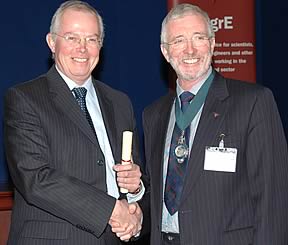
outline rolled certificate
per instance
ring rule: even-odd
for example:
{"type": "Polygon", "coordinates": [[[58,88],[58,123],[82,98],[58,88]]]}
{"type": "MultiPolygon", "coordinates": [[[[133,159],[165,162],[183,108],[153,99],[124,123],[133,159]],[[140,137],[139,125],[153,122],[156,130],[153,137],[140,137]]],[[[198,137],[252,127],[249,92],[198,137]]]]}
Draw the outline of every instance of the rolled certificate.
{"type": "MultiPolygon", "coordinates": [[[[133,132],[129,131],[123,131],[122,142],[122,155],[121,164],[131,164],[131,158],[132,146],[133,132]]],[[[124,188],[120,188],[120,192],[123,193],[128,193],[128,190],[124,188]]]]}

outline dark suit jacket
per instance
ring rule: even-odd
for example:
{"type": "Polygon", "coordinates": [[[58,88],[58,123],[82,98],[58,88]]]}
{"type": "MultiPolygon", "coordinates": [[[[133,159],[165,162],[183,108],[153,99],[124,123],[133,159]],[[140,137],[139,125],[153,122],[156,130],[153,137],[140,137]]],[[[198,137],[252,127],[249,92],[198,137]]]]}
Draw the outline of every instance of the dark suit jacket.
{"type": "MultiPolygon", "coordinates": [[[[287,145],[277,108],[271,92],[265,87],[224,78],[218,74],[216,74],[206,99],[192,148],[185,179],[179,212],[179,220],[181,245],[288,245],[288,168],[287,145]],[[238,148],[236,172],[204,171],[204,155],[206,146],[218,146],[221,133],[225,134],[225,147],[238,148]]],[[[176,94],[172,92],[163,97],[144,110],[143,117],[147,169],[150,179],[151,223],[151,245],[160,245],[160,238],[162,213],[163,179],[163,156],[167,126],[169,121],[170,113],[176,94]]]]}
{"type": "MultiPolygon", "coordinates": [[[[10,173],[15,186],[15,204],[13,209],[12,220],[8,244],[42,245],[47,244],[94,244],[118,244],[119,240],[112,233],[107,224],[115,204],[115,199],[107,194],[105,165],[101,160],[94,135],[84,115],[66,84],[53,66],[47,74],[36,79],[9,89],[6,96],[5,121],[5,140],[6,152],[10,173]]],[[[98,97],[105,125],[115,162],[120,162],[121,156],[122,133],[125,129],[134,131],[133,157],[135,162],[139,163],[138,144],[135,122],[131,103],[126,95],[109,87],[102,83],[93,79],[93,83],[98,97]]]]}

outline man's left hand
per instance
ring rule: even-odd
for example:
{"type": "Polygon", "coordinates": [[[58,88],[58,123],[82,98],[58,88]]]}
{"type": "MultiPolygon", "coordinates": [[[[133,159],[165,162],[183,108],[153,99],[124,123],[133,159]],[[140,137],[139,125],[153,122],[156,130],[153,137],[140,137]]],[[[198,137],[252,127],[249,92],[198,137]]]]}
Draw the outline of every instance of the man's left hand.
{"type": "Polygon", "coordinates": [[[127,164],[117,164],[113,166],[113,168],[116,172],[117,176],[117,180],[118,186],[124,188],[128,190],[128,192],[134,194],[134,193],[139,191],[140,186],[140,182],[141,174],[140,168],[137,164],[131,163],[127,164]]]}

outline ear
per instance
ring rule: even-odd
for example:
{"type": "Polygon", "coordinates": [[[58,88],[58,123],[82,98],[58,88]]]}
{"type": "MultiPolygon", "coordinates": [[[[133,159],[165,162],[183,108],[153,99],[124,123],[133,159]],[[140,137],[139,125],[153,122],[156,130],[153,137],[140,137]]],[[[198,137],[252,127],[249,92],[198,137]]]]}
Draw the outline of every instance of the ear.
{"type": "Polygon", "coordinates": [[[170,60],[168,52],[167,47],[165,44],[161,44],[160,46],[161,50],[162,53],[168,63],[170,63],[170,60]]]}
{"type": "Polygon", "coordinates": [[[55,40],[53,38],[51,33],[48,33],[46,36],[46,41],[52,53],[55,53],[55,40]]]}
{"type": "Polygon", "coordinates": [[[210,39],[210,50],[212,54],[213,54],[215,46],[215,37],[214,37],[210,39]]]}

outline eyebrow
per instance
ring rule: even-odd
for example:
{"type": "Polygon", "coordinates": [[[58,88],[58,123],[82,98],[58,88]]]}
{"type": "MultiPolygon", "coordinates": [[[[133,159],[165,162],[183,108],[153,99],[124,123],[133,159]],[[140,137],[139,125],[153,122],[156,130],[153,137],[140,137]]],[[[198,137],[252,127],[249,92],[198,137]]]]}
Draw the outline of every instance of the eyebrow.
{"type": "MultiPolygon", "coordinates": [[[[194,32],[192,36],[197,35],[209,35],[207,33],[201,32],[195,32],[195,34],[194,32]]],[[[175,39],[185,37],[183,34],[180,34],[174,37],[172,38],[175,39]]]]}
{"type": "MultiPolygon", "coordinates": [[[[62,35],[65,35],[70,34],[77,35],[81,36],[81,34],[74,32],[66,32],[62,35]]],[[[100,37],[100,34],[95,33],[93,34],[85,35],[86,37],[95,36],[100,37]]]]}

